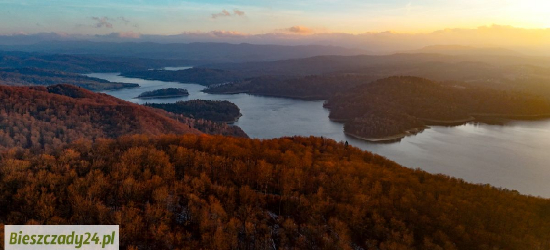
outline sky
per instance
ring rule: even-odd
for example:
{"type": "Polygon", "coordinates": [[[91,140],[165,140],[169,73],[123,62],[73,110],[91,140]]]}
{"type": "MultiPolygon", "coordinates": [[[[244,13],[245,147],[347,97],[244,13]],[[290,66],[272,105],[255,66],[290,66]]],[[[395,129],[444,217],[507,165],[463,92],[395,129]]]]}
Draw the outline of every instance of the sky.
{"type": "Polygon", "coordinates": [[[111,33],[169,35],[193,32],[208,32],[217,31],[241,34],[289,33],[298,34],[329,33],[350,33],[355,34],[390,31],[404,33],[416,33],[429,32],[451,28],[474,28],[496,24],[528,29],[550,29],[550,1],[542,0],[372,0],[245,0],[220,1],[190,0],[186,1],[166,0],[124,0],[120,1],[104,0],[0,0],[0,34],[28,34],[45,32],[94,35],[111,33]]]}

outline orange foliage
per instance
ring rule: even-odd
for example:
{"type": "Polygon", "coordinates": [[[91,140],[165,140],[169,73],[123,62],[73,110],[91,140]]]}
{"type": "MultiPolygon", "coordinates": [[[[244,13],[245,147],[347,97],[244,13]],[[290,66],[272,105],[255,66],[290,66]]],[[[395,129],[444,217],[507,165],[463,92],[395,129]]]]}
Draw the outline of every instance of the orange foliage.
{"type": "Polygon", "coordinates": [[[116,140],[99,140],[93,145],[73,144],[52,154],[30,155],[14,150],[1,154],[0,166],[0,224],[121,224],[121,243],[123,248],[134,249],[447,249],[550,249],[550,200],[520,195],[516,192],[466,183],[461,180],[402,167],[382,157],[323,138],[286,138],[270,140],[254,140],[215,136],[179,135],[153,139],[142,136],[123,137],[116,140]]]}

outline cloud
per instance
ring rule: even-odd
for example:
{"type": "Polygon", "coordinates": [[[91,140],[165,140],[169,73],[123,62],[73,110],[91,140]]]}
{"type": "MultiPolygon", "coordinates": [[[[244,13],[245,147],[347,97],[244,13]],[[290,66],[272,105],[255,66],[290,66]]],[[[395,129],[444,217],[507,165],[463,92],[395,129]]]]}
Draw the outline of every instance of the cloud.
{"type": "Polygon", "coordinates": [[[247,34],[233,31],[214,31],[210,32],[210,34],[218,38],[242,38],[247,36],[247,34]]]}
{"type": "Polygon", "coordinates": [[[105,17],[92,17],[91,19],[95,21],[96,21],[95,27],[98,28],[104,28],[102,27],[109,28],[113,28],[112,19],[109,18],[104,16],[105,17]]]}
{"type": "Polygon", "coordinates": [[[118,17],[118,20],[122,22],[126,25],[130,24],[131,22],[127,19],[126,18],[121,16],[122,17],[118,17]]]}
{"type": "Polygon", "coordinates": [[[234,15],[241,16],[245,16],[245,12],[243,11],[241,11],[237,9],[234,10],[234,15]]]}
{"type": "MultiPolygon", "coordinates": [[[[106,28],[111,29],[115,26],[112,24],[117,23],[124,24],[125,26],[129,26],[129,25],[136,28],[139,28],[139,25],[126,18],[122,16],[120,16],[116,18],[112,18],[107,16],[99,17],[93,16],[95,17],[91,17],[91,19],[96,22],[92,25],[92,27],[99,28],[106,28]]],[[[74,27],[76,28],[80,28],[88,25],[78,24],[74,27]]]]}
{"type": "Polygon", "coordinates": [[[410,14],[412,10],[412,2],[409,2],[406,6],[405,8],[406,12],[406,14],[410,14]]]}
{"type": "Polygon", "coordinates": [[[95,35],[95,37],[102,38],[108,38],[112,39],[121,38],[126,38],[137,39],[141,37],[142,36],[138,33],[132,32],[120,32],[118,33],[113,33],[102,35],[95,35]]]}
{"type": "Polygon", "coordinates": [[[135,28],[139,28],[139,24],[131,21],[128,19],[122,16],[121,16],[117,18],[117,22],[118,21],[122,23],[126,26],[127,26],[131,25],[130,26],[135,28]]]}
{"type": "Polygon", "coordinates": [[[118,32],[118,37],[121,38],[132,38],[137,39],[141,37],[140,33],[130,32],[120,32],[119,34],[118,32]]]}
{"type": "Polygon", "coordinates": [[[294,26],[289,28],[278,30],[279,31],[280,31],[292,33],[299,34],[308,34],[313,33],[313,30],[307,27],[303,26],[294,26]]]}
{"type": "Polygon", "coordinates": [[[231,16],[238,17],[243,17],[246,15],[245,12],[237,9],[236,8],[233,12],[233,14],[225,9],[218,13],[212,14],[211,13],[211,18],[214,19],[216,19],[222,17],[233,17],[231,16]]]}
{"type": "Polygon", "coordinates": [[[220,17],[230,17],[231,15],[231,13],[224,9],[223,11],[222,9],[222,12],[214,14],[211,15],[212,19],[216,19],[220,17]]]}

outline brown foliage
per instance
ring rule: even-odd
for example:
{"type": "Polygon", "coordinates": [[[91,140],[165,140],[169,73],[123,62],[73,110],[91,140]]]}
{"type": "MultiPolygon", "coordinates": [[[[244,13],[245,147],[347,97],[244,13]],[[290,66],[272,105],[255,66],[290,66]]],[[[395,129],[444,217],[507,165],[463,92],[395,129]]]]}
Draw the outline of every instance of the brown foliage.
{"type": "Polygon", "coordinates": [[[359,86],[333,96],[324,105],[331,110],[330,119],[345,121],[345,131],[358,136],[372,138],[379,138],[399,134],[411,129],[423,127],[432,124],[459,124],[473,117],[481,117],[489,115],[517,118],[542,115],[550,116],[550,102],[543,98],[519,92],[476,88],[460,88],[443,85],[423,78],[404,76],[400,77],[391,77],[359,86]]]}
{"type": "Polygon", "coordinates": [[[183,135],[151,139],[144,136],[123,137],[116,140],[99,140],[91,146],[76,144],[57,151],[52,155],[25,155],[12,150],[0,156],[0,224],[121,224],[121,246],[130,249],[508,249],[550,249],[550,201],[488,186],[468,184],[461,180],[402,167],[384,158],[323,138],[287,138],[268,140],[257,140],[201,135],[183,135]]]}
{"type": "Polygon", "coordinates": [[[246,137],[245,133],[237,127],[229,126],[225,124],[218,124],[203,120],[195,120],[180,115],[176,115],[160,110],[120,100],[105,94],[96,93],[77,87],[69,85],[54,85],[47,87],[9,87],[0,85],[0,150],[16,147],[37,150],[44,150],[48,151],[74,141],[81,140],[93,141],[98,138],[115,138],[122,135],[141,134],[151,135],[172,134],[199,134],[203,131],[212,134],[220,134],[246,137]]]}

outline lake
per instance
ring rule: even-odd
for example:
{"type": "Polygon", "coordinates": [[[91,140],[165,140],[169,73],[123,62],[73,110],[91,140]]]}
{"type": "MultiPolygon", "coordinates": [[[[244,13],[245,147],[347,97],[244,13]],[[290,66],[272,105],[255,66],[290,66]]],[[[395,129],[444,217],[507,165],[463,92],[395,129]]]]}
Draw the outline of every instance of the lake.
{"type": "Polygon", "coordinates": [[[534,121],[516,121],[501,125],[469,124],[453,127],[434,126],[417,135],[408,137],[398,142],[390,143],[372,143],[350,138],[343,133],[343,124],[330,121],[328,117],[329,111],[322,107],[323,101],[309,101],[247,95],[248,94],[222,95],[214,95],[201,92],[203,85],[156,81],[122,77],[115,73],[95,73],[87,75],[115,82],[138,83],[140,88],[116,90],[103,92],[115,97],[136,103],[155,102],[172,102],[197,99],[208,100],[228,100],[238,105],[243,115],[235,125],[239,126],[252,138],[264,139],[298,135],[303,136],[321,136],[339,141],[347,141],[352,145],[384,156],[404,166],[412,168],[420,168],[431,173],[440,173],[463,179],[469,182],[488,184],[498,187],[517,190],[521,193],[550,198],[550,120],[534,121]],[[143,92],[161,88],[186,88],[190,95],[185,97],[166,99],[154,99],[140,100],[134,98],[143,92]]]}

